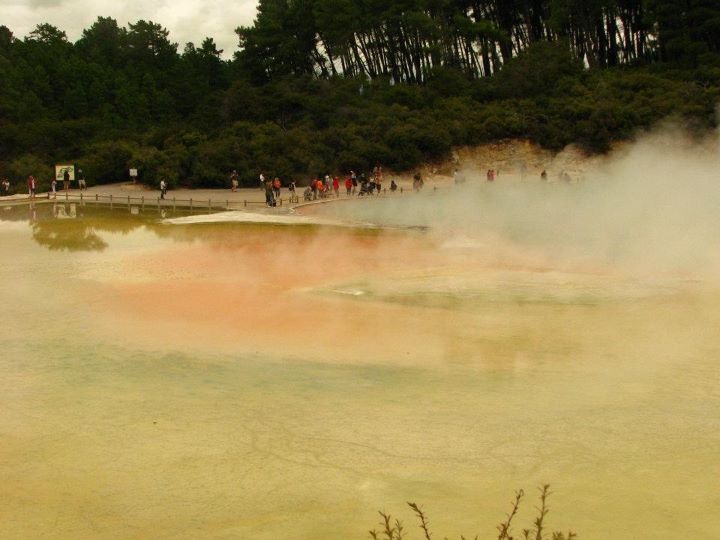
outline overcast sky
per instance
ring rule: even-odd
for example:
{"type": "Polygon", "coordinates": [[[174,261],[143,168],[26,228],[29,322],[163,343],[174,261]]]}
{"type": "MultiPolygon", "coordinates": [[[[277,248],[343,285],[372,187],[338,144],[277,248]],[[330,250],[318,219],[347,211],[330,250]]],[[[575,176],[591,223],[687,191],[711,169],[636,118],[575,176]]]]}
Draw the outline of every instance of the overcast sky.
{"type": "Polygon", "coordinates": [[[0,0],[0,24],[9,27],[17,37],[23,37],[39,23],[47,22],[65,31],[72,42],[81,37],[82,29],[89,27],[99,16],[109,16],[115,18],[121,26],[143,19],[159,23],[169,30],[171,41],[179,43],[179,51],[189,41],[199,44],[204,37],[213,37],[219,48],[224,49],[224,56],[229,58],[238,46],[234,30],[237,26],[252,24],[258,0],[30,0],[0,0]]]}

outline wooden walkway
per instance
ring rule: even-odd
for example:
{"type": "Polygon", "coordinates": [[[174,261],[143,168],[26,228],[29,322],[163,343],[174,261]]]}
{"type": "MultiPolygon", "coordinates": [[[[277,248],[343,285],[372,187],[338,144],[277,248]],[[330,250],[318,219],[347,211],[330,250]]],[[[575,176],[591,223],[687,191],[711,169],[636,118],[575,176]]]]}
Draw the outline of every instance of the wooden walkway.
{"type": "MultiPolygon", "coordinates": [[[[266,208],[266,203],[261,201],[220,199],[162,197],[104,194],[94,193],[86,194],[82,192],[59,192],[53,197],[52,193],[43,193],[32,199],[28,197],[0,200],[0,204],[18,204],[55,202],[62,203],[76,203],[112,207],[116,206],[146,208],[160,208],[176,210],[203,211],[217,211],[238,210],[252,208],[266,208]]],[[[290,208],[299,201],[293,201],[289,196],[278,199],[278,207],[290,208]]]]}

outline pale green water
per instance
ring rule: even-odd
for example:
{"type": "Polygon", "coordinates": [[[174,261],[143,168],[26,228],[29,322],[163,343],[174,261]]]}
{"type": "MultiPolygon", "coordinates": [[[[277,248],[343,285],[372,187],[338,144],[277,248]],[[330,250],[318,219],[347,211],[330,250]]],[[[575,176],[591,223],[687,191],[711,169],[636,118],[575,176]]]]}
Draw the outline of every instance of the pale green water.
{"type": "MultiPolygon", "coordinates": [[[[438,537],[479,534],[490,539],[516,488],[553,484],[551,526],[579,531],[581,539],[712,538],[720,529],[720,389],[717,289],[705,283],[666,279],[656,284],[627,278],[494,268],[479,273],[474,257],[451,250],[439,260],[437,240],[417,233],[370,234],[321,230],[250,226],[172,228],[156,224],[156,217],[86,211],[81,220],[53,220],[47,207],[38,204],[34,227],[27,209],[0,212],[2,334],[0,342],[0,538],[365,538],[379,508],[397,512],[417,538],[405,501],[423,502],[438,537]],[[368,262],[357,266],[338,245],[349,245],[368,262]],[[198,319],[173,316],[186,310],[198,319]],[[262,288],[256,298],[246,284],[262,288]],[[274,278],[266,292],[262,280],[274,278]]],[[[527,501],[520,526],[527,526],[533,501],[527,501]]]]}

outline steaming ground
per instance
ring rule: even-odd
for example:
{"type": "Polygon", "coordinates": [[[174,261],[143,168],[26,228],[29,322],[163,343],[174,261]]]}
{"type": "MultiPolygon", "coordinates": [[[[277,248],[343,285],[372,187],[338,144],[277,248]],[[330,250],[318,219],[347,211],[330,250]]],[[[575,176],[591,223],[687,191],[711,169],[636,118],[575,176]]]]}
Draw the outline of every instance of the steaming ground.
{"type": "Polygon", "coordinates": [[[691,141],[678,129],[647,137],[587,171],[579,184],[543,183],[533,178],[522,182],[516,174],[500,175],[496,183],[488,184],[480,171],[464,171],[468,183],[454,190],[378,201],[374,204],[328,205],[317,210],[321,214],[382,224],[429,226],[439,238],[485,251],[486,257],[505,259],[508,246],[517,252],[513,258],[526,258],[529,263],[564,268],[600,268],[607,271],[657,274],[672,273],[711,279],[717,274],[720,237],[720,151],[717,140],[691,141]]]}

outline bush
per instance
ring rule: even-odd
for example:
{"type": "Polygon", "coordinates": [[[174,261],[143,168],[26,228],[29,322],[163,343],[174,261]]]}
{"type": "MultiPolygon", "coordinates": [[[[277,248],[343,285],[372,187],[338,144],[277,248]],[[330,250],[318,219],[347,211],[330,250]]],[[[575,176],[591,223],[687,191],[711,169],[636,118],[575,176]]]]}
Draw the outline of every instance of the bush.
{"type": "Polygon", "coordinates": [[[26,154],[8,163],[8,177],[13,187],[14,191],[20,192],[24,191],[26,187],[27,177],[31,175],[35,177],[38,191],[48,189],[54,176],[54,167],[45,159],[33,154],[26,154]]]}
{"type": "MultiPolygon", "coordinates": [[[[548,533],[546,519],[549,512],[548,499],[551,494],[549,485],[544,485],[540,490],[540,504],[537,508],[537,516],[531,526],[523,529],[522,538],[527,540],[531,538],[540,539],[546,538],[548,533]]],[[[403,524],[397,519],[393,520],[392,516],[383,512],[379,512],[382,519],[379,530],[373,529],[368,532],[372,540],[402,540],[407,538],[403,524]]],[[[497,540],[512,540],[520,537],[512,534],[513,523],[525,494],[523,490],[518,490],[515,495],[511,508],[504,519],[496,528],[498,532],[497,540]]],[[[408,505],[418,521],[424,540],[431,540],[433,535],[427,515],[420,506],[409,501],[408,505]]],[[[552,540],[572,540],[577,538],[576,534],[570,530],[567,534],[556,531],[551,533],[552,540]]]]}
{"type": "Polygon", "coordinates": [[[136,144],[128,141],[109,141],[94,144],[89,147],[86,156],[81,160],[87,178],[94,184],[104,184],[125,181],[129,180],[129,169],[132,165],[132,157],[138,150],[136,144]]]}

